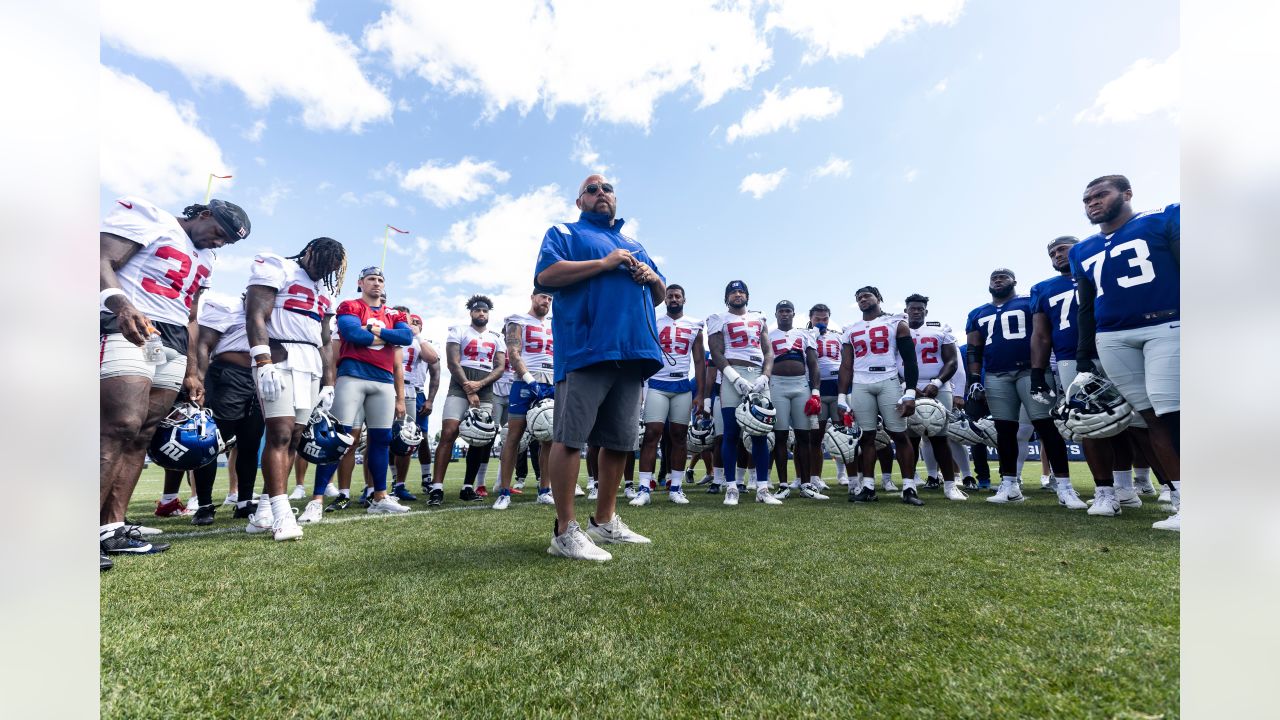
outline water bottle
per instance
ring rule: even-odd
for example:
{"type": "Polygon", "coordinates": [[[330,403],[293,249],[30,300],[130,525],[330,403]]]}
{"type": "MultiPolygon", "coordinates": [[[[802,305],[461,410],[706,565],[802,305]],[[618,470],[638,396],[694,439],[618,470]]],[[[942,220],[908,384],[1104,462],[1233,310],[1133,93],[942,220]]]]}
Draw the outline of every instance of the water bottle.
{"type": "Polygon", "coordinates": [[[155,365],[164,365],[168,360],[164,347],[161,341],[161,335],[157,332],[152,332],[148,337],[143,347],[144,358],[149,363],[155,365]]]}

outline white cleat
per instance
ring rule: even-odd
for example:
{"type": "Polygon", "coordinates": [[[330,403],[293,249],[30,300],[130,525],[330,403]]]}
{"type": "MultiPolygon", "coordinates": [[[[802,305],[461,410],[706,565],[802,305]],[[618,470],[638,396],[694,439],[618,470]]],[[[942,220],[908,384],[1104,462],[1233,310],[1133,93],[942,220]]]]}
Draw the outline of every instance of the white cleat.
{"type": "Polygon", "coordinates": [[[889,493],[898,492],[897,486],[890,480],[883,480],[883,491],[889,493]]]}
{"type": "Polygon", "coordinates": [[[818,490],[823,491],[829,490],[831,488],[820,478],[811,482],[818,490]]]}
{"type": "Polygon", "coordinates": [[[792,489],[789,485],[780,485],[778,489],[774,494],[775,498],[780,500],[784,500],[789,497],[792,489]]]}
{"type": "Polygon", "coordinates": [[[238,493],[229,493],[224,500],[222,504],[224,507],[229,505],[233,506],[237,504],[238,500],[238,493]]]}
{"type": "Polygon", "coordinates": [[[597,524],[593,518],[589,520],[589,524],[586,534],[597,543],[611,543],[650,544],[652,540],[631,530],[626,524],[621,521],[620,516],[615,513],[610,521],[603,524],[597,524]]]}
{"type": "Polygon", "coordinates": [[[1138,482],[1136,488],[1139,494],[1144,495],[1156,495],[1157,492],[1149,477],[1147,480],[1138,482]]]}
{"type": "Polygon", "coordinates": [[[193,495],[187,500],[186,507],[187,514],[194,514],[199,507],[199,500],[197,496],[193,495]]]}
{"type": "Polygon", "coordinates": [[[651,500],[651,491],[647,488],[642,487],[636,494],[636,495],[628,504],[631,506],[638,507],[650,504],[651,500]]]}
{"type": "Polygon", "coordinates": [[[549,493],[539,493],[536,499],[536,504],[551,505],[555,505],[552,493],[548,492],[549,493]]]}
{"type": "Polygon", "coordinates": [[[318,523],[322,521],[323,517],[323,505],[322,500],[314,499],[307,503],[302,514],[298,518],[298,523],[303,524],[318,523]]]}
{"type": "Polygon", "coordinates": [[[340,493],[339,489],[337,488],[336,484],[331,482],[326,487],[324,493],[324,497],[329,498],[337,497],[340,493]]]}
{"type": "Polygon", "coordinates": [[[678,487],[671,490],[668,495],[669,501],[676,504],[686,505],[690,502],[680,487],[678,487]]]}
{"type": "Polygon", "coordinates": [[[563,533],[553,537],[547,553],[554,556],[572,559],[587,560],[602,562],[612,559],[611,554],[596,545],[581,529],[577,521],[570,521],[563,533]]]}
{"type": "Polygon", "coordinates": [[[987,498],[987,502],[1001,504],[1025,501],[1018,483],[1012,482],[1006,480],[1001,482],[996,493],[992,496],[987,498]]]}
{"type": "Polygon", "coordinates": [[[637,491],[633,485],[628,485],[624,490],[625,497],[628,499],[634,499],[637,495],[637,491]]]}
{"type": "Polygon", "coordinates": [[[303,537],[303,531],[294,515],[291,513],[276,519],[272,528],[274,541],[280,541],[295,540],[303,537]]]}
{"type": "Polygon", "coordinates": [[[590,500],[594,500],[598,499],[598,486],[593,486],[588,490],[587,499],[590,500]]]}
{"type": "Polygon", "coordinates": [[[492,507],[495,510],[504,510],[508,509],[511,501],[511,496],[507,494],[499,494],[492,507]]]}
{"type": "Polygon", "coordinates": [[[1041,489],[1049,489],[1054,488],[1055,483],[1053,478],[1050,476],[1042,475],[1040,479],[1040,483],[1041,489]]]}
{"type": "Polygon", "coordinates": [[[810,482],[802,483],[799,490],[801,497],[818,500],[828,500],[830,497],[822,493],[810,482]]]}
{"type": "Polygon", "coordinates": [[[1139,491],[1135,489],[1129,489],[1115,488],[1114,492],[1116,501],[1123,507],[1130,508],[1138,508],[1142,507],[1143,503],[1139,495],[1139,491]]]}
{"type": "Polygon", "coordinates": [[[1152,529],[1180,532],[1180,509],[1177,513],[1169,517],[1164,520],[1153,523],[1152,529]]]}
{"type": "Polygon", "coordinates": [[[1088,507],[1085,502],[1080,499],[1076,490],[1072,486],[1057,492],[1059,504],[1069,510],[1076,510],[1085,509],[1088,507]]]}
{"type": "Polygon", "coordinates": [[[303,485],[296,485],[289,497],[290,500],[300,500],[306,498],[306,492],[303,485]]]}
{"type": "Polygon", "coordinates": [[[775,495],[766,490],[762,491],[757,490],[755,498],[756,502],[768,505],[781,505],[783,504],[782,500],[778,499],[775,495]]]}
{"type": "Polygon", "coordinates": [[[848,487],[850,483],[849,479],[846,475],[845,477],[839,477],[839,485],[843,486],[848,487]]]}
{"type": "Polygon", "coordinates": [[[367,514],[399,514],[409,512],[410,508],[400,504],[396,497],[388,494],[379,500],[372,500],[367,510],[367,514]]]}
{"type": "Polygon", "coordinates": [[[246,532],[249,534],[256,534],[265,533],[273,530],[274,519],[269,500],[263,498],[259,503],[255,512],[249,517],[246,532]]]}
{"type": "Polygon", "coordinates": [[[753,491],[757,490],[757,482],[754,480],[749,480],[746,484],[746,491],[753,491]]]}
{"type": "Polygon", "coordinates": [[[953,501],[964,501],[968,499],[968,496],[958,487],[953,484],[949,485],[944,485],[944,490],[943,494],[946,499],[953,501]]]}
{"type": "Polygon", "coordinates": [[[1165,486],[1160,493],[1157,500],[1158,503],[1167,504],[1172,504],[1171,491],[1165,486]]]}
{"type": "Polygon", "coordinates": [[[163,530],[157,528],[140,525],[129,525],[137,529],[140,535],[147,536],[152,536],[162,534],[163,530]]]}
{"type": "Polygon", "coordinates": [[[582,497],[586,494],[582,488],[575,483],[574,488],[574,497],[582,497]]]}
{"type": "Polygon", "coordinates": [[[1121,514],[1121,505],[1117,502],[1113,488],[1098,487],[1095,495],[1086,514],[1093,516],[1097,516],[1112,517],[1121,514]]]}
{"type": "Polygon", "coordinates": [[[739,491],[735,482],[725,483],[725,496],[723,501],[723,505],[737,505],[739,498],[739,491]]]}

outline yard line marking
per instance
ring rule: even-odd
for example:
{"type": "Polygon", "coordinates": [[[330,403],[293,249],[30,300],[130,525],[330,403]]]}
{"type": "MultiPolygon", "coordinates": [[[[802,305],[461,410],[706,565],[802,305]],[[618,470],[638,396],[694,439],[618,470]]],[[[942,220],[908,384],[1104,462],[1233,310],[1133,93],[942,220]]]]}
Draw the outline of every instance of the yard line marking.
{"type": "MultiPolygon", "coordinates": [[[[362,514],[325,520],[314,525],[331,525],[361,521],[377,520],[457,512],[492,509],[492,505],[486,504],[447,508],[436,510],[412,510],[408,512],[395,515],[373,514],[362,514]]],[[[196,538],[235,533],[246,534],[244,525],[236,525],[212,530],[177,533],[164,532],[156,538],[166,542],[172,539],[196,538]]],[[[515,508],[524,505],[534,506],[538,503],[522,503],[511,507],[515,508]]],[[[313,524],[301,526],[305,529],[313,524]]]]}

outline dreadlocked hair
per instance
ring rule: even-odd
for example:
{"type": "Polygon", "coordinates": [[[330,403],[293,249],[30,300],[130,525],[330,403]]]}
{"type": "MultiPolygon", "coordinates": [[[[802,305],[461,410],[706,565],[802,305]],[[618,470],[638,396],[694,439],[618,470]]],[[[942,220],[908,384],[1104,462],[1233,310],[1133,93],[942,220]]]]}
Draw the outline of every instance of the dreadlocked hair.
{"type": "Polygon", "coordinates": [[[203,204],[193,204],[184,208],[182,212],[186,219],[193,219],[201,213],[209,210],[208,206],[203,204]]]}
{"type": "Polygon", "coordinates": [[[344,248],[340,242],[328,237],[319,237],[308,242],[301,252],[286,259],[300,260],[308,251],[312,251],[311,263],[314,269],[322,275],[322,281],[332,294],[337,294],[343,283],[347,266],[347,260],[344,248]]]}

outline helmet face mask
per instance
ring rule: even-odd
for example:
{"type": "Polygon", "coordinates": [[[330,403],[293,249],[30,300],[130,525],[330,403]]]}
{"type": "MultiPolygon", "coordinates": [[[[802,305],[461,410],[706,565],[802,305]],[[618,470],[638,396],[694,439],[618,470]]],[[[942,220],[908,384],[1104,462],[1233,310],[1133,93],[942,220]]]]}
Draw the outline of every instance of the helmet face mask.
{"type": "Polygon", "coordinates": [[[497,435],[497,426],[491,414],[480,408],[470,408],[462,419],[459,426],[459,436],[471,446],[483,446],[491,444],[497,435]]]}
{"type": "Polygon", "coordinates": [[[748,432],[743,428],[740,433],[742,442],[749,451],[753,446],[753,442],[756,437],[762,437],[766,439],[767,445],[770,453],[772,453],[776,443],[774,434],[770,432],[763,435],[754,435],[748,432]]]}
{"type": "Polygon", "coordinates": [[[186,402],[176,403],[168,415],[158,424],[148,448],[148,454],[158,466],[171,470],[194,470],[216,460],[217,456],[229,447],[223,441],[211,411],[186,402]]]}
{"type": "Polygon", "coordinates": [[[554,422],[554,398],[545,398],[535,402],[526,413],[526,434],[530,435],[540,443],[550,442],[553,438],[554,422]]]}
{"type": "Polygon", "coordinates": [[[711,418],[700,415],[693,420],[688,430],[687,437],[687,447],[691,452],[698,453],[713,449],[714,445],[714,424],[711,418]]]}
{"type": "Polygon", "coordinates": [[[407,418],[402,421],[397,421],[393,426],[392,442],[390,450],[392,454],[400,456],[412,456],[424,439],[422,431],[416,422],[407,418]]]}
{"type": "Polygon", "coordinates": [[[341,426],[332,414],[317,407],[313,412],[307,426],[304,430],[298,444],[297,451],[302,458],[316,465],[327,465],[338,461],[354,443],[353,436],[341,430],[341,426]]]}
{"type": "Polygon", "coordinates": [[[858,450],[857,446],[861,433],[859,426],[846,427],[839,423],[828,423],[823,438],[823,447],[833,460],[846,465],[857,459],[858,450]]]}
{"type": "Polygon", "coordinates": [[[1061,410],[1055,409],[1062,418],[1062,427],[1077,438],[1100,439],[1117,435],[1129,426],[1133,419],[1134,411],[1108,378],[1090,373],[1081,373],[1073,381],[1064,395],[1061,410]]]}
{"type": "Polygon", "coordinates": [[[735,417],[740,427],[753,436],[759,436],[773,433],[776,411],[773,404],[768,396],[762,393],[752,392],[745,396],[735,410],[735,417]]]}

